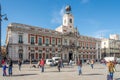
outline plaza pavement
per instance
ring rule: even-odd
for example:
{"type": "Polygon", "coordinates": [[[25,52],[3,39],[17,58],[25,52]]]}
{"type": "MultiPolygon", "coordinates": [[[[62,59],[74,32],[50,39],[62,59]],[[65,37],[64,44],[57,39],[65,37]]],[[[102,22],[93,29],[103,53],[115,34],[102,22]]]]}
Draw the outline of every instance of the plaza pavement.
{"type": "MultiPolygon", "coordinates": [[[[82,75],[79,76],[77,71],[77,67],[75,64],[72,68],[68,66],[65,66],[65,68],[62,68],[60,73],[59,71],[58,73],[57,67],[53,67],[45,66],[45,72],[43,73],[41,73],[39,68],[30,68],[30,65],[28,64],[24,64],[22,65],[22,69],[20,72],[18,69],[18,65],[14,65],[13,70],[13,76],[11,77],[8,76],[4,77],[2,75],[2,68],[0,68],[0,80],[107,80],[106,77],[107,73],[107,69],[105,65],[97,63],[94,65],[94,69],[91,69],[90,65],[84,64],[83,63],[82,71],[82,75]]],[[[120,80],[120,65],[117,65],[116,68],[117,70],[114,75],[114,80],[120,80]]]]}

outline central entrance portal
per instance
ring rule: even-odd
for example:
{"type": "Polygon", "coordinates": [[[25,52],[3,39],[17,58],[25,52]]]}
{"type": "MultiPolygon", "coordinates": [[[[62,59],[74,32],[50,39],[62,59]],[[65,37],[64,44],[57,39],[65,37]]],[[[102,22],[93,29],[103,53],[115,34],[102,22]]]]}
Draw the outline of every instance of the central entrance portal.
{"type": "Polygon", "coordinates": [[[73,59],[73,52],[71,50],[69,53],[69,61],[73,59]]]}

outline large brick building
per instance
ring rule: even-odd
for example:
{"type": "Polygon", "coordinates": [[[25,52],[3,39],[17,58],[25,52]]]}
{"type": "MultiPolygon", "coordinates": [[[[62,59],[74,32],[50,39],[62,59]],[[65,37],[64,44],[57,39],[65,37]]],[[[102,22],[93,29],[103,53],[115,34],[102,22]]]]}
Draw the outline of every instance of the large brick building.
{"type": "Polygon", "coordinates": [[[79,57],[83,60],[90,59],[100,59],[101,57],[101,53],[100,49],[101,43],[100,39],[98,39],[91,37],[80,35],[77,29],[77,28],[74,27],[74,18],[72,14],[71,13],[71,8],[72,7],[68,6],[66,7],[66,11],[63,17],[63,24],[59,27],[54,30],[46,29],[39,27],[33,26],[17,23],[12,23],[8,25],[7,31],[7,35],[6,40],[8,56],[12,58],[14,60],[16,60],[20,58],[24,60],[29,60],[31,59],[38,60],[42,57],[47,58],[51,58],[54,56],[59,56],[64,59],[68,59],[68,60],[72,59],[74,60],[79,57]]]}

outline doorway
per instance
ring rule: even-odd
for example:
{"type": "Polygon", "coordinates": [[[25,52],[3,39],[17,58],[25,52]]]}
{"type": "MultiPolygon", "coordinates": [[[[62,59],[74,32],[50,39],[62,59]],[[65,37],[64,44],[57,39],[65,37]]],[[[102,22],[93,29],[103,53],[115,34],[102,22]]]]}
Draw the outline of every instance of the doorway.
{"type": "Polygon", "coordinates": [[[73,54],[71,50],[69,53],[69,61],[73,59],[73,54]]]}

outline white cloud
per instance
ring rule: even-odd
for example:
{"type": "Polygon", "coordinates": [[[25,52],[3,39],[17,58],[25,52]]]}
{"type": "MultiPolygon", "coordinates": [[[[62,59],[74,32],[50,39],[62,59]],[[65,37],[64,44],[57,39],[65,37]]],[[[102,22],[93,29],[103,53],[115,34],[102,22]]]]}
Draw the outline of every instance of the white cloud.
{"type": "Polygon", "coordinates": [[[62,18],[64,14],[64,11],[65,7],[62,7],[60,10],[56,11],[53,12],[53,17],[51,21],[53,23],[58,24],[62,24],[62,18]]]}
{"type": "Polygon", "coordinates": [[[90,0],[81,0],[81,3],[85,4],[86,3],[90,2],[90,0]]]}

